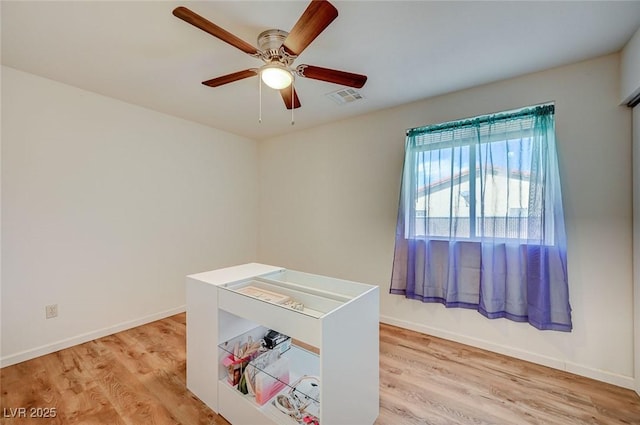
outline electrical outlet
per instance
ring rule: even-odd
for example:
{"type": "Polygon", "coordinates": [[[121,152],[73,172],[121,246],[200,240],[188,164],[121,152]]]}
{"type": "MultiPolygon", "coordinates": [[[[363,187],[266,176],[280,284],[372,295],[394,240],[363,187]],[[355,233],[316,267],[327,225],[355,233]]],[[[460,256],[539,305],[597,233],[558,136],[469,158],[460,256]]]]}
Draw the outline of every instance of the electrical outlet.
{"type": "Polygon", "coordinates": [[[46,318],[47,319],[49,319],[54,318],[58,316],[58,305],[56,304],[51,304],[53,305],[49,305],[45,306],[46,318]]]}

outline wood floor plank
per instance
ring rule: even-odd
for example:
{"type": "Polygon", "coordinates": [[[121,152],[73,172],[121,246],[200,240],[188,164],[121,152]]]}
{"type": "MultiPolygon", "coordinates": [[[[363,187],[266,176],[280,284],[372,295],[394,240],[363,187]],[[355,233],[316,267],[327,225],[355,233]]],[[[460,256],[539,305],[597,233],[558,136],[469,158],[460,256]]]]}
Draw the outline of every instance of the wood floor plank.
{"type": "MultiPolygon", "coordinates": [[[[579,424],[640,423],[640,398],[630,391],[553,369],[425,335],[386,325],[381,325],[381,384],[385,383],[385,365],[396,373],[401,372],[415,377],[427,372],[426,389],[441,390],[441,394],[448,394],[450,404],[456,404],[459,409],[468,404],[476,410],[497,416],[502,419],[493,419],[492,423],[535,424],[556,424],[560,425],[579,424]],[[598,394],[607,394],[610,387],[616,388],[615,395],[599,402],[596,398],[590,397],[587,388],[598,394]],[[618,409],[613,416],[602,415],[603,406],[619,407],[622,402],[629,409],[618,409]]],[[[606,413],[613,412],[610,407],[606,413]]]]}
{"type": "Polygon", "coordinates": [[[100,386],[92,380],[86,379],[85,364],[76,349],[60,350],[48,356],[41,357],[47,371],[52,377],[52,381],[59,395],[60,400],[57,405],[57,416],[63,424],[81,424],[93,421],[106,420],[114,424],[125,424],[114,410],[113,406],[109,401],[100,386]]]}
{"type": "Polygon", "coordinates": [[[133,425],[138,424],[176,424],[180,423],[162,403],[146,391],[137,374],[129,371],[122,363],[115,352],[109,349],[101,339],[84,345],[86,357],[90,366],[90,372],[120,416],[125,422],[133,425]]]}
{"type": "Polygon", "coordinates": [[[166,406],[172,406],[172,413],[179,422],[205,425],[214,422],[215,416],[210,409],[203,409],[203,404],[185,388],[185,374],[180,363],[184,363],[184,358],[177,363],[173,360],[169,360],[172,364],[174,372],[167,371],[164,363],[168,361],[165,354],[156,352],[152,353],[147,353],[131,349],[133,346],[144,351],[145,344],[126,333],[121,333],[101,340],[101,342],[109,347],[119,361],[132,373],[137,374],[140,381],[150,393],[166,406]],[[197,422],[193,422],[193,418],[197,418],[197,422]],[[177,375],[174,370],[180,371],[177,375]]]}
{"type": "Polygon", "coordinates": [[[57,380],[50,375],[44,357],[39,357],[23,363],[19,369],[18,381],[12,380],[13,384],[20,387],[22,391],[5,393],[4,388],[6,384],[4,380],[0,381],[3,388],[3,395],[8,401],[9,408],[22,409],[17,415],[10,413],[7,418],[5,404],[2,402],[2,415],[7,425],[14,424],[41,424],[45,420],[47,424],[54,425],[64,424],[63,420],[55,413],[46,418],[42,417],[45,410],[50,413],[63,403],[61,395],[54,384],[57,380]],[[23,379],[26,371],[29,375],[29,379],[23,379]]]}
{"type": "MultiPolygon", "coordinates": [[[[568,373],[388,325],[380,325],[380,415],[374,425],[640,425],[640,397],[632,391],[568,373]]],[[[99,424],[134,425],[147,424],[230,425],[226,420],[213,412],[186,388],[186,314],[181,314],[5,368],[0,370],[0,412],[21,407],[55,407],[58,413],[54,419],[3,417],[0,423],[8,425],[88,425],[99,424]]]]}

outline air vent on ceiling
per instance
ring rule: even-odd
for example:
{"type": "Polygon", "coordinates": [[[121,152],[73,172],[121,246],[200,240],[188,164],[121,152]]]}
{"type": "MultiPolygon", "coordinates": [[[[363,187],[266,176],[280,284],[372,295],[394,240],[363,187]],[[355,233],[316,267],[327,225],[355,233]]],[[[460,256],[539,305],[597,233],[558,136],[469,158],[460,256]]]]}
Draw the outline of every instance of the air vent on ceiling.
{"type": "Polygon", "coordinates": [[[363,99],[363,95],[356,90],[352,88],[344,88],[325,95],[338,104],[342,105],[343,104],[352,102],[363,99]]]}

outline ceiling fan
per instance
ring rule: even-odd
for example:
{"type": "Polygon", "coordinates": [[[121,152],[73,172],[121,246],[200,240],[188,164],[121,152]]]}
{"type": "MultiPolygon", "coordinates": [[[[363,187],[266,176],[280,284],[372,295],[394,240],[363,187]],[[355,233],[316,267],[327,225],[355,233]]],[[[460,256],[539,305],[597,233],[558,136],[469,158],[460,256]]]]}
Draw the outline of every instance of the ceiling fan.
{"type": "Polygon", "coordinates": [[[173,15],[254,57],[261,59],[265,64],[260,67],[243,70],[202,82],[202,84],[212,87],[216,87],[250,77],[260,75],[263,82],[272,88],[279,90],[287,109],[299,108],[301,105],[293,84],[295,76],[319,80],[356,88],[361,88],[367,80],[367,76],[338,70],[303,64],[293,68],[293,62],[328,25],[338,16],[338,10],[326,0],[313,0],[307,7],[290,32],[277,29],[269,29],[259,34],[257,41],[259,48],[255,47],[185,7],[181,6],[173,10],[173,15]]]}

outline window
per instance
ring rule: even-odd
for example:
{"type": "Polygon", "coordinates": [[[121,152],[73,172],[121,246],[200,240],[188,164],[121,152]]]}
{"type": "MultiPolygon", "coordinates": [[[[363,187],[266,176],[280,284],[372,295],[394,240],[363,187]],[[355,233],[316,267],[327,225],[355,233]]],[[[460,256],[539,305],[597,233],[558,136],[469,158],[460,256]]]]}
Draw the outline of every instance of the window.
{"type": "Polygon", "coordinates": [[[502,122],[485,122],[480,118],[469,120],[467,127],[463,123],[440,124],[428,132],[429,127],[409,131],[412,142],[407,151],[409,166],[409,185],[405,208],[407,228],[406,237],[466,238],[472,240],[478,240],[486,237],[507,239],[542,240],[544,235],[539,211],[528,212],[537,206],[532,204],[531,182],[533,159],[533,117],[528,116],[519,119],[502,122]]]}
{"type": "Polygon", "coordinates": [[[407,133],[391,292],[428,302],[440,302],[448,306],[476,308],[488,318],[505,317],[519,321],[527,321],[541,329],[570,330],[566,264],[566,242],[559,173],[555,143],[555,108],[553,103],[539,106],[452,122],[411,129],[407,133]],[[552,294],[548,299],[535,300],[536,295],[552,294]]]}

